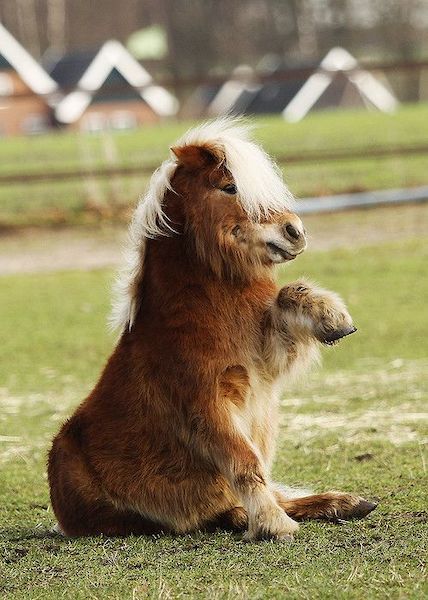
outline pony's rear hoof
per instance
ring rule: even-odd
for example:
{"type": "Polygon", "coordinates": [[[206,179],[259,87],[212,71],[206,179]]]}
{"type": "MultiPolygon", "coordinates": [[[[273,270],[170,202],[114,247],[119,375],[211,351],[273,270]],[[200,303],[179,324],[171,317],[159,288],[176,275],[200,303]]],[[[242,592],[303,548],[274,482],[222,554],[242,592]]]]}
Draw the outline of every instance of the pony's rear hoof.
{"type": "Polygon", "coordinates": [[[351,513],[348,517],[348,519],[360,519],[364,518],[369,514],[377,507],[378,503],[365,500],[365,499],[361,498],[359,503],[356,505],[351,513]]]}
{"type": "Polygon", "coordinates": [[[336,515],[332,520],[335,523],[339,524],[343,524],[349,521],[354,520],[362,519],[366,517],[377,507],[378,503],[359,498],[359,502],[350,508],[348,507],[338,511],[336,515]]]}
{"type": "Polygon", "coordinates": [[[59,524],[60,523],[56,523],[51,529],[51,533],[54,534],[60,535],[61,536],[66,537],[66,535],[59,524]]]}
{"type": "Polygon", "coordinates": [[[290,544],[294,542],[294,537],[292,533],[290,533],[279,535],[275,535],[264,532],[256,535],[252,535],[247,531],[243,536],[243,541],[246,542],[274,541],[288,543],[290,544]]]}

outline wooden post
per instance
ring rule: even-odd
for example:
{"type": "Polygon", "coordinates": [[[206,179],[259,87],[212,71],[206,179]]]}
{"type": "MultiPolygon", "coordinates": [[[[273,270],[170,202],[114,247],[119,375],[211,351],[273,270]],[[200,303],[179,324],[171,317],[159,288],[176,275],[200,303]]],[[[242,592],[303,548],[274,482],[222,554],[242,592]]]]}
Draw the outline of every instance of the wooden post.
{"type": "Polygon", "coordinates": [[[103,148],[104,155],[107,165],[112,168],[113,172],[109,179],[109,194],[110,204],[113,208],[120,204],[123,193],[120,177],[115,171],[116,171],[119,164],[119,158],[117,149],[112,132],[108,130],[103,130],[101,139],[103,148]]]}
{"type": "Polygon", "coordinates": [[[91,171],[96,166],[93,153],[91,146],[91,141],[93,141],[89,134],[80,131],[78,135],[78,140],[83,172],[85,173],[83,180],[85,197],[88,207],[96,207],[100,212],[101,205],[103,202],[103,196],[101,187],[96,178],[92,175],[91,171]]]}

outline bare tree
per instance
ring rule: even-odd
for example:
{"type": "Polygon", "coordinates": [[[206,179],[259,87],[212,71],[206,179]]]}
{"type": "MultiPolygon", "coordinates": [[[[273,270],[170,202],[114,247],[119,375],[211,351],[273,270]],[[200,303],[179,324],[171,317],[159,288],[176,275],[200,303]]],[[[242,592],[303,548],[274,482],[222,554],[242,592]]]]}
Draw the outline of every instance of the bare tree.
{"type": "Polygon", "coordinates": [[[65,51],[66,43],[66,0],[47,0],[47,36],[50,49],[58,53],[62,53],[65,51]]]}
{"type": "Polygon", "coordinates": [[[25,40],[27,49],[34,55],[32,56],[40,57],[41,53],[41,46],[38,28],[38,23],[36,5],[36,0],[16,0],[17,20],[21,39],[25,40]]]}
{"type": "Polygon", "coordinates": [[[168,73],[178,80],[184,77],[228,73],[236,66],[243,63],[256,66],[264,55],[273,54],[283,59],[291,58],[318,61],[332,46],[342,45],[358,56],[371,56],[381,60],[389,58],[412,59],[428,55],[428,0],[121,0],[86,1],[68,0],[0,0],[0,19],[36,58],[48,48],[61,52],[92,49],[112,37],[125,42],[131,33],[148,25],[158,24],[164,27],[168,39],[169,55],[163,63],[150,65],[152,70],[158,68],[160,73],[168,73]]]}

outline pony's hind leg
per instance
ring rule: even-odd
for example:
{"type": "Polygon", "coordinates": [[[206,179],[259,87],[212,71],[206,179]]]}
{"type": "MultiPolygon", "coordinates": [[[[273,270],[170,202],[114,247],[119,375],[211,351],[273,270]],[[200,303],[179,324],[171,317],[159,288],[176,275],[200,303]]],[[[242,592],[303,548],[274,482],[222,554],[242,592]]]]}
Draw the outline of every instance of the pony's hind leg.
{"type": "Polygon", "coordinates": [[[223,512],[218,515],[204,527],[204,530],[212,532],[218,529],[238,533],[244,532],[248,527],[248,515],[246,510],[242,506],[237,506],[223,512]]]}
{"type": "MultiPolygon", "coordinates": [[[[337,522],[341,520],[347,520],[364,518],[378,505],[353,494],[338,492],[329,492],[313,495],[305,495],[301,497],[287,498],[286,491],[275,489],[274,494],[278,504],[290,517],[298,521],[309,520],[323,520],[337,522]]],[[[214,520],[210,521],[204,529],[208,531],[219,529],[235,532],[244,532],[248,526],[248,515],[243,507],[237,506],[218,515],[214,520]]],[[[294,494],[298,490],[293,490],[294,494]]]]}
{"type": "Polygon", "coordinates": [[[133,534],[138,535],[159,533],[166,529],[135,512],[127,509],[122,510],[113,505],[103,492],[96,477],[91,470],[76,440],[77,423],[71,422],[65,425],[61,434],[55,438],[49,455],[48,472],[52,504],[58,523],[55,529],[57,533],[70,537],[93,536],[103,534],[109,536],[123,536],[133,534]]]}
{"type": "Polygon", "coordinates": [[[58,523],[55,528],[56,532],[65,536],[76,537],[104,535],[109,536],[148,535],[165,532],[166,528],[145,518],[134,511],[118,509],[108,500],[97,493],[96,484],[92,481],[86,482],[94,493],[85,493],[82,485],[82,478],[78,481],[63,477],[61,483],[61,489],[54,489],[51,496],[58,523]]]}
{"type": "Polygon", "coordinates": [[[288,499],[284,493],[280,491],[275,491],[275,496],[278,503],[290,517],[298,521],[311,519],[316,520],[323,520],[334,521],[360,519],[365,517],[376,508],[377,504],[366,500],[361,497],[354,494],[332,491],[320,494],[305,496],[298,498],[288,499]]]}
{"type": "Polygon", "coordinates": [[[118,510],[110,504],[102,502],[95,503],[89,506],[85,506],[76,502],[74,506],[76,511],[72,521],[68,521],[63,530],[61,526],[58,527],[57,532],[67,537],[80,537],[104,535],[111,537],[121,537],[131,535],[150,535],[164,533],[168,530],[159,524],[150,521],[135,512],[118,510]]]}

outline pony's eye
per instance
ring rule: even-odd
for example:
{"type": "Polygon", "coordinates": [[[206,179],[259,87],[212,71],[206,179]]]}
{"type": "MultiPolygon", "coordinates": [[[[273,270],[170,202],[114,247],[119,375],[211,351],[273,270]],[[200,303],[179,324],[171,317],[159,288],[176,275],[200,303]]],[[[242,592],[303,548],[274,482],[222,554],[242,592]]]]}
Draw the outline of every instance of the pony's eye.
{"type": "Polygon", "coordinates": [[[222,191],[232,195],[237,193],[237,189],[235,184],[229,184],[222,188],[222,191]]]}

